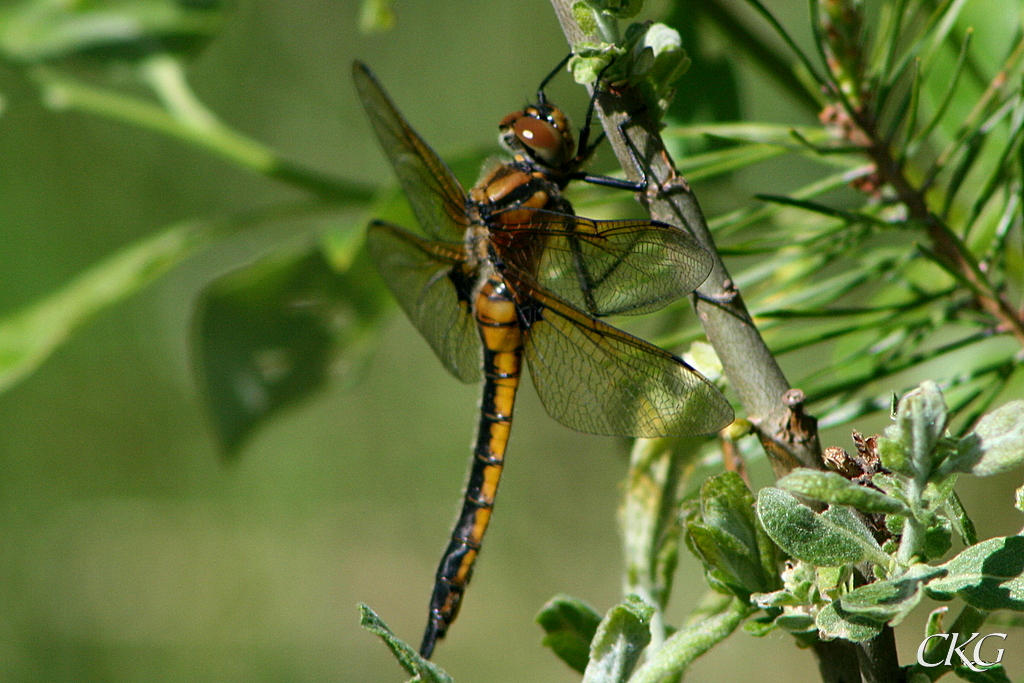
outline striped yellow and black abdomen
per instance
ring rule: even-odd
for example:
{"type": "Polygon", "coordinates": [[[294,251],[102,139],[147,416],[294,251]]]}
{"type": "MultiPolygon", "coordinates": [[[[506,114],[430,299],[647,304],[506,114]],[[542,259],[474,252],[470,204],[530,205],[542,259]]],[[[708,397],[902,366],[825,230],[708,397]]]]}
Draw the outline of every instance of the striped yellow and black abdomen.
{"type": "Polygon", "coordinates": [[[461,511],[450,541],[437,570],[428,621],[420,651],[421,657],[430,658],[437,640],[443,638],[449,626],[455,619],[490,519],[502,470],[510,431],[516,391],[521,378],[523,338],[512,293],[504,281],[495,274],[484,279],[474,296],[474,312],[482,342],[484,379],[481,406],[481,416],[474,446],[473,459],[461,511]]]}

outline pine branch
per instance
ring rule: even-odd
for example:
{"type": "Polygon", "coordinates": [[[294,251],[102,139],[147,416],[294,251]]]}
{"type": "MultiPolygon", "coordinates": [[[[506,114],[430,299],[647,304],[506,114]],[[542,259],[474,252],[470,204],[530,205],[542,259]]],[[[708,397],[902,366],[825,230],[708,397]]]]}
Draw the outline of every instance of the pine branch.
{"type": "MultiPolygon", "coordinates": [[[[842,116],[853,122],[847,134],[851,142],[859,142],[865,155],[874,163],[880,180],[893,188],[899,200],[907,208],[907,222],[923,227],[937,261],[969,289],[977,305],[994,319],[998,328],[1011,334],[1024,346],[1024,313],[1015,310],[988,277],[961,237],[940,218],[940,212],[931,210],[926,193],[932,182],[927,180],[918,187],[909,179],[901,155],[894,152],[889,138],[881,129],[877,114],[866,106],[852,104],[848,98],[838,96],[833,106],[843,108],[842,116]]],[[[1024,41],[1014,49],[961,126],[957,138],[960,142],[947,148],[934,163],[935,172],[943,168],[976,128],[982,118],[990,114],[990,106],[1010,83],[1012,75],[1024,59],[1024,41]]]]}

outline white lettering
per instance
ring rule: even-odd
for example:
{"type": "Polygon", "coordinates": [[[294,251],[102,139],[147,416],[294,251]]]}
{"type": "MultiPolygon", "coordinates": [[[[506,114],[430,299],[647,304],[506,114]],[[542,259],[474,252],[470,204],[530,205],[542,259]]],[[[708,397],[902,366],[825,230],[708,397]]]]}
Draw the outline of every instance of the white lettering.
{"type": "Polygon", "coordinates": [[[952,633],[953,638],[950,643],[950,647],[944,664],[948,666],[952,666],[951,660],[954,652],[959,656],[963,664],[973,671],[980,672],[980,669],[975,668],[971,662],[961,650],[979,635],[979,633],[974,633],[966,640],[958,646],[956,645],[958,633],[952,633]]]}
{"type": "Polygon", "coordinates": [[[1005,641],[1007,634],[1001,633],[990,633],[981,638],[976,645],[974,652],[974,662],[978,667],[987,668],[993,667],[1000,663],[1004,650],[1001,648],[997,650],[996,658],[994,662],[985,662],[981,657],[980,650],[985,639],[995,636],[1005,641]]]}
{"type": "Polygon", "coordinates": [[[996,656],[994,662],[988,662],[982,659],[981,649],[984,641],[990,637],[996,637],[1004,641],[1008,638],[1006,633],[990,633],[977,640],[973,652],[973,661],[964,654],[963,649],[981,634],[974,633],[961,643],[957,644],[960,633],[953,633],[938,633],[930,635],[921,642],[917,651],[917,663],[923,667],[930,668],[942,665],[953,667],[963,665],[972,671],[980,673],[1000,664],[1005,650],[1001,648],[996,651],[996,656]],[[949,646],[945,660],[931,663],[925,660],[926,651],[929,650],[929,642],[933,637],[942,640],[949,640],[949,646]],[[959,657],[960,663],[953,663],[954,652],[959,657]]]}
{"type": "Polygon", "coordinates": [[[927,663],[924,658],[925,651],[927,648],[928,641],[932,638],[938,637],[943,640],[947,639],[950,634],[946,633],[937,633],[929,636],[921,642],[917,652],[917,663],[924,667],[936,667],[943,663],[941,661],[934,663],[927,663]]]}

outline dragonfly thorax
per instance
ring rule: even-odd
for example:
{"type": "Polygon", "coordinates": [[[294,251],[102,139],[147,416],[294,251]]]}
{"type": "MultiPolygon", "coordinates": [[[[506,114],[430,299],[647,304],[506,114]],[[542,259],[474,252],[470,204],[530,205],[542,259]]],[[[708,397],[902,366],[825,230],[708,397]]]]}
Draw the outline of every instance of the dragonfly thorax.
{"type": "Polygon", "coordinates": [[[511,113],[504,118],[499,125],[501,142],[515,155],[522,155],[531,162],[557,171],[574,160],[575,150],[575,142],[568,119],[562,111],[550,104],[543,103],[529,106],[523,110],[511,113]]]}
{"type": "Polygon", "coordinates": [[[470,203],[485,224],[509,226],[531,223],[537,210],[571,212],[571,205],[561,196],[558,186],[539,171],[532,171],[519,164],[499,164],[482,177],[470,192],[470,203]]]}

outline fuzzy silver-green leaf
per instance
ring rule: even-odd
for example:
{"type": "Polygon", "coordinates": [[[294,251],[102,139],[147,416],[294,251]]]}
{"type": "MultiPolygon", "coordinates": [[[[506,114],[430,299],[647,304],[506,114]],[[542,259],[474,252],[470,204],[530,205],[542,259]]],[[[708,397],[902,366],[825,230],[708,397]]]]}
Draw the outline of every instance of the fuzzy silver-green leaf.
{"type": "Polygon", "coordinates": [[[929,583],[926,588],[931,597],[941,600],[948,600],[956,595],[975,608],[987,611],[1002,609],[1024,612],[1024,536],[1010,536],[990,539],[967,548],[958,555],[940,567],[948,572],[945,576],[929,583]]]}
{"type": "Polygon", "coordinates": [[[793,493],[825,502],[831,505],[849,505],[864,512],[877,513],[910,513],[905,505],[898,500],[874,489],[859,485],[833,472],[822,472],[804,468],[798,468],[777,482],[778,487],[793,493]]]}
{"type": "Polygon", "coordinates": [[[956,454],[949,460],[949,469],[981,476],[989,476],[1013,469],[1024,463],[1024,400],[1014,400],[982,418],[973,432],[960,440],[956,454]]]}
{"type": "Polygon", "coordinates": [[[789,493],[776,488],[766,487],[759,492],[757,503],[757,514],[768,535],[785,551],[793,557],[817,566],[837,566],[858,562],[868,557],[873,550],[865,538],[834,519],[817,514],[789,493]]]}
{"type": "Polygon", "coordinates": [[[627,681],[643,650],[650,641],[650,621],[655,609],[635,595],[629,595],[623,602],[609,610],[600,624],[591,644],[590,661],[586,668],[582,683],[617,683],[627,681]]]}

